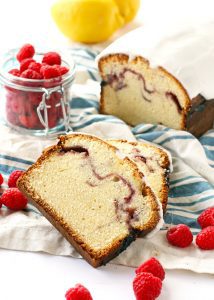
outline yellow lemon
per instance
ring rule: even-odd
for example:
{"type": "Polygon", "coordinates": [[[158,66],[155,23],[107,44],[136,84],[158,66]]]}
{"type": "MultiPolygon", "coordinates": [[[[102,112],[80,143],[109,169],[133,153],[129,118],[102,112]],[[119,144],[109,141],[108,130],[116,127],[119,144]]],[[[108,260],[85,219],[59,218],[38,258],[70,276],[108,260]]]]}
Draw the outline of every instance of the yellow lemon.
{"type": "Polygon", "coordinates": [[[114,0],[117,5],[118,5],[120,12],[121,16],[124,18],[125,22],[126,23],[131,22],[129,21],[133,20],[137,13],[139,9],[140,5],[140,0],[114,0]]]}
{"type": "Polygon", "coordinates": [[[91,43],[101,42],[108,39],[114,32],[124,24],[124,19],[121,17],[119,9],[117,5],[114,0],[61,0],[52,5],[52,16],[59,28],[64,34],[66,36],[78,42],[91,43]]]}

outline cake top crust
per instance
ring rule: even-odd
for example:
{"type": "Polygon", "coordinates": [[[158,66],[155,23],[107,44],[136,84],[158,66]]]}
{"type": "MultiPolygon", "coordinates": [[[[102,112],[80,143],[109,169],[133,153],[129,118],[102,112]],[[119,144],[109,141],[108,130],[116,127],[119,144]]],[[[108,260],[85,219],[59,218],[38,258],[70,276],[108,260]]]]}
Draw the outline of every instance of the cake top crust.
{"type": "Polygon", "coordinates": [[[151,67],[155,68],[160,66],[164,68],[179,80],[187,91],[191,100],[199,94],[208,100],[214,99],[213,81],[214,59],[214,20],[202,23],[199,21],[191,21],[183,23],[174,23],[170,24],[166,22],[155,24],[148,23],[143,26],[132,31],[118,39],[100,53],[97,58],[97,62],[102,57],[112,54],[120,53],[128,55],[130,60],[134,59],[137,56],[141,56],[148,60],[151,67]]]}

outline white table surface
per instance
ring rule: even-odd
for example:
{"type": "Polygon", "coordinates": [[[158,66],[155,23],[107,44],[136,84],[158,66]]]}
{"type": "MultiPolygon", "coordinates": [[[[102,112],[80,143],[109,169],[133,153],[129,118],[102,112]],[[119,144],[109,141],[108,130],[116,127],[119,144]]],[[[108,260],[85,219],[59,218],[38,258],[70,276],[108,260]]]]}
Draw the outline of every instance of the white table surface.
{"type": "MultiPolygon", "coordinates": [[[[132,268],[109,264],[98,269],[93,268],[81,259],[74,259],[70,257],[63,257],[44,254],[15,251],[0,250],[0,300],[59,300],[64,299],[64,295],[67,289],[73,286],[77,283],[82,283],[90,290],[94,300],[135,300],[132,288],[132,283],[134,276],[134,269],[132,268]]],[[[214,300],[214,287],[213,283],[214,277],[210,275],[200,275],[185,271],[167,271],[161,295],[158,299],[163,300],[214,300]]]]}
{"type": "MultiPolygon", "coordinates": [[[[64,295],[67,289],[73,286],[77,283],[81,283],[88,287],[92,294],[95,300],[114,300],[118,299],[129,300],[134,299],[132,287],[132,282],[134,275],[134,269],[110,264],[104,267],[97,269],[93,269],[84,260],[49,255],[40,253],[32,253],[6,250],[0,249],[0,300],[57,300],[64,299],[64,295]]],[[[72,43],[67,40],[59,32],[55,26],[49,14],[49,7],[53,0],[32,1],[30,0],[0,0],[0,30],[1,52],[8,48],[15,47],[27,42],[48,47],[66,47],[72,43]]],[[[163,287],[162,294],[158,299],[163,300],[214,300],[214,276],[203,274],[195,274],[191,272],[179,270],[172,270],[167,272],[163,287]]],[[[214,5],[213,1],[173,0],[142,0],[142,8],[135,22],[129,25],[124,29],[118,33],[115,37],[137,26],[147,19],[164,17],[171,18],[188,16],[197,17],[213,15],[214,9],[203,9],[210,5],[214,5]]],[[[97,47],[102,48],[106,43],[97,47]]]]}

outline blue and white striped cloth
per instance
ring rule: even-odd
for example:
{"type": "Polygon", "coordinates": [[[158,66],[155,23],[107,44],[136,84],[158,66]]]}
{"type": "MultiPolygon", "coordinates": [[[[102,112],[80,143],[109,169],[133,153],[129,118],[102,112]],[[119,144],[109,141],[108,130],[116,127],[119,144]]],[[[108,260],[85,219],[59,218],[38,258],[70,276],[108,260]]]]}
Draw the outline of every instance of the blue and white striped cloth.
{"type": "MultiPolygon", "coordinates": [[[[190,269],[197,272],[203,272],[214,273],[214,251],[202,252],[193,245],[187,250],[169,247],[165,240],[165,234],[167,227],[181,223],[189,225],[194,235],[198,233],[200,229],[197,220],[198,215],[205,209],[214,205],[214,130],[210,130],[198,140],[187,132],[173,130],[160,125],[142,124],[130,129],[123,121],[115,117],[98,114],[99,104],[99,76],[94,60],[97,53],[87,48],[74,48],[69,51],[76,63],[77,69],[76,79],[73,88],[73,99],[71,105],[71,125],[74,131],[80,131],[95,134],[104,138],[123,138],[143,140],[158,144],[171,152],[174,169],[170,177],[170,188],[168,206],[165,216],[165,226],[159,234],[150,240],[137,241],[131,246],[124,253],[114,260],[114,262],[134,266],[139,264],[143,258],[155,255],[169,268],[181,268],[190,269]]],[[[44,251],[57,254],[78,256],[75,252],[39,213],[36,209],[29,205],[25,211],[12,213],[3,208],[0,217],[0,247],[12,249],[36,251],[44,251]]],[[[24,137],[14,132],[2,123],[0,127],[1,136],[0,153],[0,171],[6,179],[14,169],[26,170],[40,154],[43,148],[54,141],[39,139],[35,137],[24,137]]],[[[1,189],[1,193],[6,187],[6,180],[1,189]]]]}

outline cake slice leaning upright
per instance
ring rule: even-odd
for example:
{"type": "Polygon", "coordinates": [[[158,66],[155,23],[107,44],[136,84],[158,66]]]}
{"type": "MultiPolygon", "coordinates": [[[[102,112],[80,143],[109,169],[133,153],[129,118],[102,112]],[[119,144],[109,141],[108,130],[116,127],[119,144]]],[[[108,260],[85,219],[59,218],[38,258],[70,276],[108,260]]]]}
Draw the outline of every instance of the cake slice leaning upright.
{"type": "Polygon", "coordinates": [[[156,146],[145,142],[129,142],[125,140],[109,140],[108,142],[112,145],[118,148],[122,153],[126,155],[132,160],[136,163],[139,169],[144,175],[146,183],[150,186],[157,198],[160,202],[165,213],[168,200],[169,183],[170,163],[170,159],[167,152],[156,146]]]}
{"type": "Polygon", "coordinates": [[[214,54],[213,50],[214,44],[214,21],[202,24],[198,20],[198,24],[188,24],[174,25],[163,22],[157,26],[153,23],[145,25],[125,35],[104,50],[97,58],[99,71],[102,79],[101,88],[100,109],[101,113],[114,115],[122,119],[127,123],[134,126],[141,123],[161,124],[174,129],[187,130],[198,137],[213,126],[214,118],[214,97],[213,82],[214,54]]]}
{"type": "Polygon", "coordinates": [[[18,187],[28,198],[67,239],[90,264],[95,267],[106,263],[126,248],[135,238],[153,230],[159,222],[162,217],[160,208],[154,194],[144,181],[143,176],[133,161],[121,154],[117,148],[96,137],[82,134],[75,134],[61,137],[59,143],[46,151],[42,155],[25,173],[18,181],[18,187]]]}

